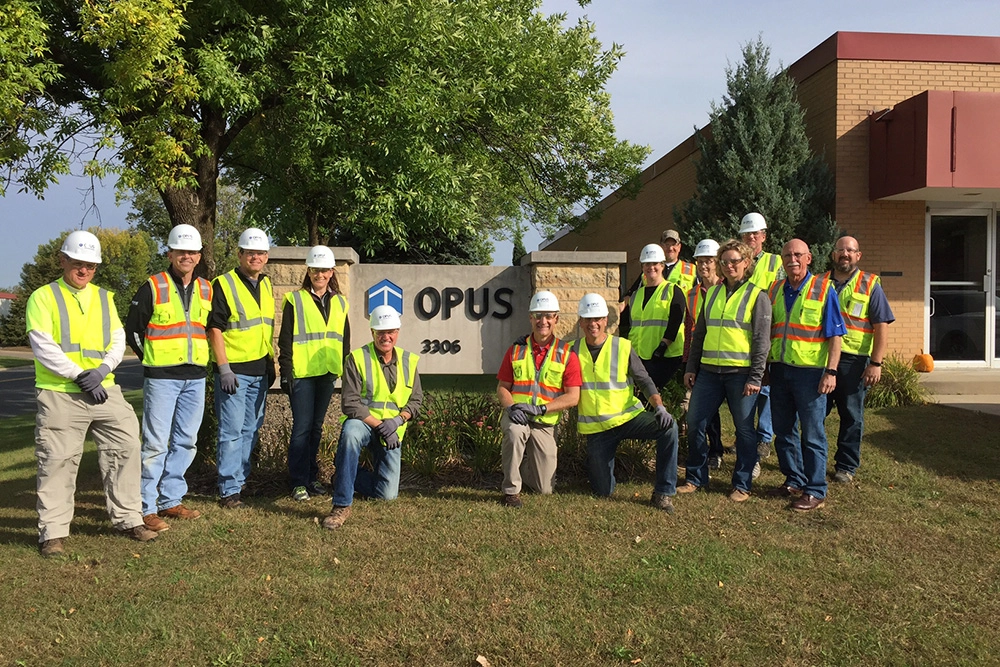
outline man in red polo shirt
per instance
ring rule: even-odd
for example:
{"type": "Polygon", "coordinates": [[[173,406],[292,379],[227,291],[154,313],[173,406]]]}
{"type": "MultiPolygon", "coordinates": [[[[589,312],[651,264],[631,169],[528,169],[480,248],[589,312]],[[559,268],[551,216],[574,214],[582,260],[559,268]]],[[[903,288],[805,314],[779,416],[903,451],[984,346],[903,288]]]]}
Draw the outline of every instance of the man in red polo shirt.
{"type": "Polygon", "coordinates": [[[502,455],[503,482],[501,504],[511,507],[521,508],[522,464],[524,484],[540,494],[552,494],[557,461],[555,427],[559,419],[559,412],[578,405],[582,381],[577,353],[570,351],[570,343],[556,338],[554,333],[558,320],[559,303],[554,294],[542,290],[533,296],[529,305],[529,314],[532,330],[530,338],[522,343],[518,341],[506,351],[499,370],[497,394],[504,411],[500,424],[503,431],[502,455]]]}

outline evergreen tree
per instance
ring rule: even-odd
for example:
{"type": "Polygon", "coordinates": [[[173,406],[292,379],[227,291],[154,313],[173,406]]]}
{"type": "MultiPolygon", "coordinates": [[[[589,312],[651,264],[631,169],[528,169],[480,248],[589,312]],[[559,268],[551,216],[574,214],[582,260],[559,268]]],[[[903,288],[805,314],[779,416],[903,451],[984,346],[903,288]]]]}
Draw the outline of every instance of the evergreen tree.
{"type": "Polygon", "coordinates": [[[512,240],[513,244],[512,255],[512,266],[519,266],[521,258],[528,253],[524,245],[524,233],[526,230],[522,224],[518,223],[514,227],[512,240]]]}
{"type": "Polygon", "coordinates": [[[805,131],[804,114],[796,96],[796,85],[786,72],[772,74],[769,69],[770,49],[759,39],[742,47],[743,60],[735,67],[727,67],[727,92],[721,104],[712,103],[710,131],[696,131],[701,157],[696,166],[697,180],[695,196],[674,213],[686,246],[693,247],[705,237],[723,241],[737,236],[740,220],[747,212],[758,211],[766,218],[769,227],[765,250],[778,253],[783,243],[792,238],[800,238],[810,245],[814,258],[812,271],[817,272],[825,267],[837,235],[837,227],[831,216],[834,202],[833,179],[825,160],[811,151],[805,131]]]}

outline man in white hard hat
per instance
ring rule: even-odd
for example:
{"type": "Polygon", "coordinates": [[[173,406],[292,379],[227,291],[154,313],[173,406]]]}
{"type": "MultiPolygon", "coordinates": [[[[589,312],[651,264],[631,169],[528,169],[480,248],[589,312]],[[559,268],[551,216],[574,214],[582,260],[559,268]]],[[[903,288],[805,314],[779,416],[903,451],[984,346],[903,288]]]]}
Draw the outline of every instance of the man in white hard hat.
{"type": "MultiPolygon", "coordinates": [[[[663,231],[659,244],[664,254],[664,263],[663,276],[666,281],[679,285],[686,294],[696,282],[696,268],[694,264],[681,260],[679,257],[683,247],[679,234],[674,228],[663,231]]],[[[619,304],[619,312],[623,311],[630,297],[637,291],[644,281],[644,275],[641,273],[622,297],[619,304]]]]}
{"type": "Polygon", "coordinates": [[[660,390],[676,375],[682,364],[684,345],[684,321],[686,310],[684,291],[678,284],[665,280],[665,255],[660,245],[650,244],[643,248],[640,257],[643,273],[643,288],[632,295],[629,308],[630,322],[626,335],[644,365],[649,376],[660,390]]]}
{"type": "Polygon", "coordinates": [[[588,474],[593,494],[600,496],[611,496],[616,484],[614,473],[616,450],[622,440],[656,440],[655,482],[650,504],[671,514],[674,510],[672,497],[676,494],[678,433],[678,426],[663,404],[659,392],[627,339],[607,335],[608,308],[605,300],[598,293],[585,294],[578,305],[579,326],[585,337],[573,343],[579,359],[583,383],[578,408],[578,432],[587,437],[588,474]],[[636,384],[654,409],[646,412],[633,392],[636,384]]]}
{"type": "Polygon", "coordinates": [[[401,326],[401,315],[389,305],[380,305],[371,310],[369,321],[373,342],[351,352],[344,366],[342,394],[341,432],[335,456],[335,473],[332,483],[332,511],[322,521],[322,527],[331,530],[339,529],[350,515],[354,496],[393,501],[398,495],[401,458],[400,448],[408,423],[418,415],[423,396],[417,368],[419,356],[396,346],[401,326]],[[365,448],[370,452],[373,470],[369,471],[359,466],[360,455],[365,448]]]}
{"type": "Polygon", "coordinates": [[[167,242],[169,266],[166,271],[153,275],[138,290],[132,301],[125,323],[128,344],[143,363],[142,482],[143,519],[147,528],[159,532],[169,529],[165,518],[185,520],[199,518],[200,511],[184,507],[183,500],[188,488],[185,475],[197,452],[196,443],[204,412],[205,389],[209,350],[205,328],[212,305],[212,290],[209,281],[193,276],[201,258],[202,241],[199,231],[191,225],[182,224],[170,229],[167,242]]]}
{"type": "Polygon", "coordinates": [[[212,309],[206,330],[215,366],[214,400],[218,425],[217,450],[218,484],[221,508],[242,509],[241,490],[249,475],[252,450],[256,445],[264,419],[267,391],[276,378],[274,363],[273,339],[275,304],[270,278],[262,272],[268,261],[269,243],[267,235],[258,228],[247,228],[239,238],[238,267],[213,279],[212,309]]]}
{"type": "Polygon", "coordinates": [[[99,239],[89,231],[70,232],[62,245],[59,260],[63,277],[32,292],[26,307],[26,329],[34,357],[37,410],[36,420],[37,502],[40,554],[45,557],[62,556],[74,512],[74,490],[88,430],[96,445],[109,516],[116,530],[142,543],[157,538],[157,533],[146,528],[141,514],[139,425],[133,409],[124,399],[112,373],[124,357],[125,336],[111,293],[90,283],[102,259],[99,239]]]}
{"type": "Polygon", "coordinates": [[[840,419],[833,482],[848,483],[852,481],[860,464],[860,453],[864,422],[864,403],[867,389],[880,381],[881,365],[886,353],[888,328],[895,318],[881,286],[879,275],[859,270],[858,263],[862,255],[858,241],[855,237],[845,236],[838,239],[832,252],[833,270],[828,275],[836,290],[847,331],[842,340],[836,388],[828,397],[827,413],[836,405],[840,419]]]}
{"type": "Polygon", "coordinates": [[[540,494],[552,494],[557,463],[555,431],[560,412],[578,405],[581,383],[579,362],[575,353],[571,351],[571,343],[557,338],[554,331],[559,320],[559,303],[553,292],[541,291],[533,295],[529,304],[529,318],[533,332],[525,343],[512,345],[506,352],[497,375],[498,381],[497,395],[504,412],[500,424],[503,434],[501,453],[503,477],[501,504],[516,508],[523,506],[520,494],[522,483],[540,494]]]}

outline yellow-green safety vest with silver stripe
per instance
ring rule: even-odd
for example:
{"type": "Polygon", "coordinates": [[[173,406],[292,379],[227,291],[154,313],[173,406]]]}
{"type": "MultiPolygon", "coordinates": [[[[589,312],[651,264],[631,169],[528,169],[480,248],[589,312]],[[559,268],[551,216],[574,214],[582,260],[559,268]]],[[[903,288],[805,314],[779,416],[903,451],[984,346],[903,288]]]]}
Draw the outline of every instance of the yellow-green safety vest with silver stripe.
{"type": "Polygon", "coordinates": [[[779,255],[773,253],[763,252],[760,257],[756,260],[753,273],[750,278],[751,282],[762,290],[768,291],[777,278],[782,268],[781,259],[779,255]]]}
{"type": "MultiPolygon", "coordinates": [[[[841,338],[841,351],[845,353],[862,356],[870,356],[873,344],[874,326],[869,320],[870,297],[875,285],[881,283],[878,275],[857,270],[850,280],[838,293],[839,302],[847,333],[841,338]]],[[[832,280],[832,276],[829,272],[826,276],[832,280]]]]}
{"type": "Polygon", "coordinates": [[[259,282],[260,305],[240,278],[235,269],[216,278],[216,285],[223,293],[230,311],[227,329],[223,333],[227,360],[230,364],[255,361],[266,356],[273,356],[273,337],[275,304],[270,278],[264,275],[259,282]]]}
{"type": "MultiPolygon", "coordinates": [[[[87,313],[82,312],[73,296],[64,285],[63,280],[59,279],[38,290],[29,303],[29,307],[44,307],[34,297],[43,297],[42,289],[50,291],[57,311],[53,338],[67,358],[85,370],[99,367],[111,345],[111,316],[113,305],[112,292],[90,285],[83,289],[97,291],[96,297],[92,297],[87,313]],[[75,306],[70,309],[69,302],[75,306]]],[[[35,359],[36,388],[70,393],[82,393],[73,380],[54,374],[35,359]]],[[[114,373],[109,373],[101,384],[106,387],[114,385],[114,373]]]]}
{"type": "Polygon", "coordinates": [[[573,345],[580,362],[582,382],[578,413],[578,433],[589,434],[605,431],[627,422],[644,410],[634,394],[632,378],[628,375],[630,354],[632,346],[628,340],[615,336],[607,336],[595,361],[592,357],[585,339],[578,339],[573,345]]]}
{"type": "Polygon", "coordinates": [[[824,305],[831,282],[824,276],[813,275],[802,285],[789,315],[786,311],[783,287],[787,278],[772,284],[769,294],[772,304],[771,348],[768,361],[809,368],[826,367],[830,347],[822,332],[824,305]]]}
{"type": "Polygon", "coordinates": [[[292,348],[293,376],[297,378],[316,377],[331,373],[339,377],[343,370],[343,355],[344,333],[348,304],[346,299],[340,294],[331,295],[329,317],[325,322],[320,310],[310,292],[304,288],[285,294],[284,302],[292,305],[294,319],[293,323],[292,348]]]}
{"type": "MultiPolygon", "coordinates": [[[[675,283],[665,280],[659,284],[645,306],[642,305],[645,288],[641,288],[632,295],[630,304],[631,326],[628,338],[641,359],[647,360],[651,358],[655,349],[659,346],[668,323],[669,313],[673,298],[675,283]]],[[[684,349],[684,328],[682,324],[678,329],[676,338],[667,349],[664,356],[669,357],[682,356],[684,349]]]]}
{"type": "Polygon", "coordinates": [[[202,278],[194,278],[189,308],[186,312],[175,281],[166,271],[152,276],[148,279],[153,299],[153,311],[144,333],[143,356],[143,365],[149,367],[166,367],[186,364],[206,366],[209,360],[209,348],[206,336],[205,327],[211,309],[212,291],[210,283],[202,278]]]}
{"type": "MultiPolygon", "coordinates": [[[[350,354],[359,372],[362,381],[361,396],[361,403],[366,406],[373,417],[383,420],[397,416],[409,400],[416,377],[418,359],[417,355],[395,347],[394,352],[396,359],[396,387],[390,391],[381,368],[381,363],[373,342],[365,346],[354,350],[350,354]]],[[[407,426],[406,421],[396,431],[401,441],[407,426]]],[[[348,418],[343,414],[340,419],[342,425],[348,418]]]]}
{"type": "Polygon", "coordinates": [[[695,284],[697,279],[696,266],[695,264],[679,260],[672,268],[669,274],[664,277],[666,281],[679,285],[686,296],[695,284]]]}
{"type": "Polygon", "coordinates": [[[706,331],[701,360],[701,364],[730,367],[751,367],[752,331],[752,319],[753,307],[762,290],[749,281],[745,281],[727,300],[725,284],[709,287],[705,300],[703,313],[706,323],[706,331]]]}

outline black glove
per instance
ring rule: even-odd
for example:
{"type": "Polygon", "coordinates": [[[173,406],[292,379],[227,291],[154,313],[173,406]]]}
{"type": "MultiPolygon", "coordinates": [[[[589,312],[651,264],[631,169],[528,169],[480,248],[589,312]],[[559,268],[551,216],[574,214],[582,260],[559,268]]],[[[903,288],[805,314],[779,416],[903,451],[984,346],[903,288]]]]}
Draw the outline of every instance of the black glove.
{"type": "Polygon", "coordinates": [[[107,390],[99,384],[95,389],[88,392],[91,399],[95,404],[99,405],[105,403],[109,397],[107,390]]]}
{"type": "Polygon", "coordinates": [[[526,345],[528,341],[529,335],[530,334],[526,334],[514,340],[514,344],[517,345],[526,345]]]}
{"type": "Polygon", "coordinates": [[[110,372],[110,368],[106,364],[102,364],[96,369],[85,370],[76,377],[75,382],[83,392],[91,392],[100,385],[110,372]]]}
{"type": "Polygon", "coordinates": [[[277,374],[275,368],[273,360],[269,355],[266,360],[266,368],[267,388],[273,386],[277,378],[277,374]]]}
{"type": "Polygon", "coordinates": [[[387,436],[383,438],[387,450],[393,450],[399,448],[401,444],[400,439],[397,433],[394,431],[387,436]]]}
{"type": "Polygon", "coordinates": [[[283,393],[290,396],[294,393],[294,378],[282,376],[280,382],[280,388],[283,393]]]}
{"type": "Polygon", "coordinates": [[[530,416],[541,416],[547,413],[547,407],[544,405],[539,405],[520,403],[518,405],[520,411],[530,416]]]}
{"type": "Polygon", "coordinates": [[[524,404],[515,403],[507,408],[508,417],[512,423],[523,425],[528,425],[528,415],[521,409],[524,404]]]}
{"type": "Polygon", "coordinates": [[[668,346],[666,342],[661,341],[658,347],[654,350],[652,354],[652,358],[657,359],[663,358],[668,346]]]}
{"type": "Polygon", "coordinates": [[[231,369],[230,364],[223,364],[219,366],[219,375],[220,387],[224,393],[231,395],[235,394],[239,385],[235,374],[231,369]]]}
{"type": "Polygon", "coordinates": [[[395,417],[383,420],[375,429],[382,438],[388,443],[389,435],[395,435],[397,430],[405,421],[401,414],[395,417]]]}
{"type": "Polygon", "coordinates": [[[660,429],[665,431],[669,429],[673,423],[673,418],[662,404],[654,408],[654,415],[657,425],[660,429]]]}

